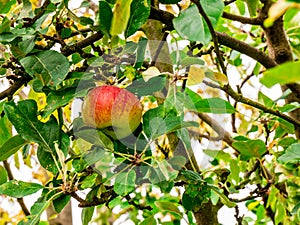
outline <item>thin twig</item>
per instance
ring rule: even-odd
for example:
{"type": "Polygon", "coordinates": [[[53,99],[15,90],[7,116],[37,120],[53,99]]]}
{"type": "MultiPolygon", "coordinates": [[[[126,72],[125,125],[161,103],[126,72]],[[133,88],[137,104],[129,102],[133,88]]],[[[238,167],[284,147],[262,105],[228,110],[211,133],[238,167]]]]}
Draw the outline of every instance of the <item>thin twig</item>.
{"type": "Polygon", "coordinates": [[[216,35],[215,31],[211,22],[209,18],[203,8],[199,0],[192,0],[196,5],[200,14],[201,14],[207,25],[209,29],[210,33],[211,34],[214,45],[215,52],[217,56],[218,62],[221,68],[222,72],[222,73],[226,75],[227,73],[225,65],[223,61],[223,59],[219,49],[218,39],[216,35]]]}
{"type": "Polygon", "coordinates": [[[212,129],[216,131],[219,136],[218,138],[224,137],[223,138],[223,139],[228,145],[232,147],[232,144],[234,141],[231,136],[229,132],[226,131],[218,122],[214,120],[209,116],[207,114],[201,113],[197,113],[197,114],[199,117],[201,119],[211,127],[212,127],[212,129]]]}
{"type": "Polygon", "coordinates": [[[222,90],[230,96],[235,100],[237,101],[253,107],[261,110],[266,113],[269,113],[276,116],[281,118],[291,123],[297,127],[300,127],[300,121],[297,120],[277,110],[272,109],[265,106],[260,103],[256,102],[255,101],[245,97],[241,94],[235,92],[230,85],[219,86],[213,83],[207,82],[208,81],[204,81],[202,82],[209,86],[215,88],[222,90]]]}
{"type": "Polygon", "coordinates": [[[153,66],[155,66],[156,63],[160,53],[162,49],[164,44],[165,44],[168,34],[167,32],[164,32],[163,36],[156,50],[155,55],[154,55],[150,65],[150,67],[153,66]]]}
{"type": "Polygon", "coordinates": [[[48,6],[51,2],[51,0],[45,0],[44,4],[43,5],[35,16],[23,25],[25,27],[29,27],[33,25],[40,17],[44,15],[45,11],[46,11],[48,6]]]}

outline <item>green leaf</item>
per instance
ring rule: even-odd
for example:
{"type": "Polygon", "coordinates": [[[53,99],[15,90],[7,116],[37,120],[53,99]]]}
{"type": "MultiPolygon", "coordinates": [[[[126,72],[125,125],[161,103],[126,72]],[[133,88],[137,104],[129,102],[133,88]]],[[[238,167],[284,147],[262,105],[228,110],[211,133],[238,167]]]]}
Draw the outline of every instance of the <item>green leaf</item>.
{"type": "Polygon", "coordinates": [[[194,57],[187,57],[183,59],[180,63],[181,66],[185,67],[193,65],[204,65],[205,63],[202,59],[194,57]]]}
{"type": "Polygon", "coordinates": [[[106,149],[110,149],[110,150],[114,149],[114,145],[110,138],[105,134],[101,131],[94,129],[81,129],[83,130],[76,131],[75,134],[76,136],[81,138],[86,141],[97,146],[102,147],[106,149]]]}
{"type": "Polygon", "coordinates": [[[106,34],[109,34],[112,20],[113,15],[112,10],[110,6],[107,2],[103,1],[99,1],[99,27],[102,32],[106,34]]]}
{"type": "Polygon", "coordinates": [[[178,208],[177,204],[174,203],[169,201],[157,201],[153,204],[155,204],[157,208],[158,206],[159,211],[165,213],[163,212],[169,213],[174,215],[180,219],[181,219],[183,215],[182,214],[178,208]]]}
{"type": "Polygon", "coordinates": [[[6,169],[1,165],[0,166],[0,185],[1,185],[7,182],[8,176],[6,169]]]}
{"type": "Polygon", "coordinates": [[[147,133],[146,134],[150,137],[148,138],[154,139],[164,134],[170,133],[179,130],[183,128],[190,127],[194,126],[195,127],[199,126],[199,124],[193,121],[188,122],[182,120],[184,119],[180,116],[169,116],[164,118],[160,117],[148,117],[152,115],[148,112],[143,118],[146,123],[145,123],[144,127],[148,128],[147,129],[147,133]]]}
{"type": "Polygon", "coordinates": [[[281,155],[278,159],[279,162],[283,163],[292,162],[296,163],[300,161],[300,143],[293,143],[295,144],[291,144],[286,150],[285,153],[281,155]]]}
{"type": "Polygon", "coordinates": [[[52,91],[47,97],[47,104],[44,110],[43,114],[43,118],[46,118],[52,114],[57,108],[62,107],[66,105],[72,101],[75,96],[75,93],[76,89],[74,88],[66,88],[68,89],[64,89],[56,91],[52,91]]]}
{"type": "Polygon", "coordinates": [[[240,168],[236,160],[231,160],[230,165],[230,178],[234,181],[235,181],[236,186],[239,183],[240,179],[239,175],[240,173],[240,168]]]}
{"type": "MultiPolygon", "coordinates": [[[[173,19],[173,23],[174,27],[178,33],[182,38],[187,39],[191,41],[198,41],[204,44],[208,44],[211,38],[211,35],[208,27],[206,23],[202,17],[199,13],[197,6],[194,4],[189,7],[189,8],[182,11],[179,16],[173,19]],[[197,27],[197,29],[194,28],[197,27]]],[[[201,0],[201,4],[204,10],[209,18],[211,22],[214,27],[217,25],[218,21],[222,14],[224,7],[223,1],[219,0],[201,0]]]]}
{"type": "Polygon", "coordinates": [[[10,181],[1,185],[0,186],[0,194],[1,194],[16,198],[21,198],[25,196],[30,195],[37,192],[38,191],[43,188],[43,186],[39,184],[35,183],[24,182],[22,181],[21,181],[14,180],[10,181]]]}
{"type": "Polygon", "coordinates": [[[300,210],[300,200],[293,208],[291,212],[292,216],[293,215],[299,214],[298,213],[300,210]]]}
{"type": "Polygon", "coordinates": [[[203,182],[203,180],[200,174],[194,171],[188,170],[184,170],[180,171],[180,176],[181,180],[182,180],[188,183],[194,183],[203,182]]]}
{"type": "Polygon", "coordinates": [[[61,192],[58,192],[48,199],[41,197],[37,200],[31,208],[30,211],[31,215],[25,217],[27,218],[20,222],[19,221],[18,225],[36,225],[39,223],[42,213],[49,207],[53,200],[54,200],[61,195],[61,192]]]}
{"type": "Polygon", "coordinates": [[[236,203],[235,202],[231,202],[228,198],[224,193],[220,192],[219,188],[213,186],[211,190],[215,192],[215,193],[219,195],[221,202],[225,205],[230,208],[232,208],[236,206],[236,203]]]}
{"type": "Polygon", "coordinates": [[[262,84],[269,88],[276,84],[284,85],[285,84],[291,83],[295,83],[300,81],[300,75],[299,77],[300,69],[300,61],[295,61],[297,62],[290,62],[284,63],[273,68],[269,69],[265,72],[263,76],[260,80],[262,84]]]}
{"type": "Polygon", "coordinates": [[[60,213],[64,208],[70,201],[71,197],[70,195],[66,195],[64,194],[53,200],[53,204],[54,208],[57,213],[60,213]]]}
{"type": "Polygon", "coordinates": [[[11,138],[0,147],[0,161],[4,161],[5,160],[15,153],[23,146],[27,143],[27,141],[23,139],[20,135],[16,135],[11,138]]]}
{"type": "Polygon", "coordinates": [[[220,98],[210,98],[206,99],[202,99],[196,102],[195,105],[197,112],[209,113],[220,114],[230,114],[235,113],[236,110],[235,109],[229,102],[224,100],[220,98]]]}
{"type": "Polygon", "coordinates": [[[226,162],[230,162],[232,159],[231,155],[225,152],[220,150],[204,149],[203,152],[207,155],[215,159],[222,160],[224,160],[226,162]]]}
{"type": "Polygon", "coordinates": [[[8,13],[13,5],[16,4],[16,0],[4,0],[0,1],[0,14],[4,14],[8,13]]]}
{"type": "Polygon", "coordinates": [[[31,55],[21,59],[20,62],[23,67],[24,67],[26,72],[32,77],[37,77],[41,81],[44,86],[49,86],[47,85],[55,86],[59,84],[64,80],[68,73],[69,69],[69,63],[67,58],[62,54],[52,50],[48,50],[40,52],[35,55],[31,55]]]}
{"type": "Polygon", "coordinates": [[[141,96],[151,95],[155,92],[161,91],[165,86],[166,82],[166,77],[164,76],[157,76],[150,79],[146,82],[142,79],[135,80],[132,84],[126,88],[129,91],[140,97],[141,96]]]}
{"type": "Polygon", "coordinates": [[[256,15],[257,8],[259,1],[257,0],[246,0],[246,2],[250,16],[253,17],[256,15]]]}
{"type": "Polygon", "coordinates": [[[267,150],[265,144],[262,140],[249,140],[247,141],[237,141],[232,144],[234,148],[236,148],[241,154],[241,159],[243,160],[247,160],[251,158],[252,157],[261,157],[267,150]]]}
{"type": "Polygon", "coordinates": [[[119,195],[124,196],[132,192],[135,188],[136,174],[134,170],[129,170],[131,171],[119,173],[116,177],[114,187],[114,191],[119,195]]]}
{"type": "Polygon", "coordinates": [[[44,139],[48,144],[47,146],[43,145],[39,145],[37,153],[38,158],[41,165],[46,169],[55,174],[57,173],[58,169],[56,165],[53,157],[57,157],[55,146],[56,142],[66,157],[69,147],[70,143],[69,136],[60,130],[59,125],[55,117],[51,116],[49,120],[44,124],[43,124],[41,129],[40,127],[40,132],[42,136],[44,139]]]}
{"type": "Polygon", "coordinates": [[[150,180],[152,184],[157,184],[163,181],[168,181],[172,180],[176,178],[178,174],[178,171],[173,168],[168,161],[164,160],[160,161],[154,159],[152,162],[152,166],[150,169],[150,173],[149,180],[150,180]]]}
{"type": "Polygon", "coordinates": [[[147,20],[150,14],[150,4],[151,6],[150,0],[134,0],[131,5],[130,8],[130,17],[128,23],[127,29],[125,33],[125,37],[128,37],[134,34],[147,20]]]}
{"type": "Polygon", "coordinates": [[[142,67],[145,57],[148,42],[146,38],[142,37],[139,40],[138,45],[137,43],[136,57],[136,61],[134,67],[134,68],[138,69],[142,67]]]}
{"type": "Polygon", "coordinates": [[[92,207],[87,207],[83,208],[81,215],[81,217],[82,225],[88,225],[91,220],[93,216],[95,207],[94,206],[92,207]]]}
{"type": "Polygon", "coordinates": [[[51,149],[45,138],[41,132],[41,128],[43,127],[43,123],[39,122],[37,119],[37,103],[33,100],[23,100],[25,101],[20,101],[17,106],[13,101],[7,102],[4,106],[4,111],[8,118],[14,126],[17,131],[22,137],[23,139],[37,143],[44,147],[47,151],[51,151],[51,149]]]}
{"type": "MultiPolygon", "coordinates": [[[[1,126],[0,133],[0,146],[2,146],[10,137],[11,139],[12,133],[12,125],[9,121],[7,117],[7,115],[2,116],[4,117],[0,117],[0,128],[1,126]]],[[[0,111],[4,110],[3,109],[3,106],[5,102],[1,102],[0,105],[0,111]]]]}
{"type": "Polygon", "coordinates": [[[4,17],[1,24],[0,25],[0,34],[8,32],[10,32],[10,27],[11,21],[6,17],[4,17]]]}
{"type": "Polygon", "coordinates": [[[204,42],[206,43],[210,40],[206,40],[205,36],[204,25],[201,16],[200,16],[196,5],[193,5],[188,8],[182,11],[179,15],[179,16],[173,19],[173,23],[174,27],[178,33],[182,38],[187,39],[191,41],[198,41],[203,43],[204,42]],[[194,28],[197,27],[197,29],[194,28]]]}
{"type": "Polygon", "coordinates": [[[34,34],[22,39],[22,41],[17,41],[17,45],[13,45],[11,46],[11,50],[14,56],[18,59],[25,57],[26,55],[32,51],[35,45],[35,38],[34,34]]]}
{"type": "Polygon", "coordinates": [[[138,224],[141,225],[157,225],[157,223],[154,217],[155,216],[151,216],[147,218],[140,223],[138,224]]]}
{"type": "Polygon", "coordinates": [[[283,223],[285,216],[286,218],[286,211],[284,206],[282,202],[283,201],[278,200],[276,205],[275,218],[275,225],[281,224],[282,221],[283,223]]]}
{"type": "Polygon", "coordinates": [[[81,188],[84,189],[91,188],[95,183],[98,176],[99,175],[95,173],[93,174],[88,176],[84,178],[81,184],[81,188]]]}

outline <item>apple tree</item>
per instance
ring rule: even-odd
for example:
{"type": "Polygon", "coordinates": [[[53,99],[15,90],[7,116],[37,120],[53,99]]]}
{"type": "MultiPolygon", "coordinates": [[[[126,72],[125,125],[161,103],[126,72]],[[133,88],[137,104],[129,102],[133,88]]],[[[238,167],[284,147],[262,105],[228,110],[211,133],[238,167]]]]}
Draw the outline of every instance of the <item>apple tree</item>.
{"type": "Polygon", "coordinates": [[[136,224],[197,224],[202,225],[229,224],[224,210],[230,211],[236,224],[300,224],[300,181],[299,177],[300,147],[300,63],[299,0],[102,0],[98,1],[44,0],[5,0],[0,2],[0,113],[0,203],[0,224],[55,224],[55,216],[67,215],[70,219],[60,224],[71,224],[70,215],[65,212],[71,200],[77,202],[83,225],[94,222],[104,224],[120,221],[136,224]],[[108,87],[102,96],[96,92],[94,99],[86,98],[97,87],[108,87]],[[20,211],[11,216],[7,201],[19,205],[20,211]],[[127,94],[117,95],[111,87],[117,87],[127,94]],[[138,99],[139,107],[134,108],[134,99],[138,99]],[[24,171],[30,171],[32,177],[28,178],[24,171]],[[45,211],[49,217],[46,222],[43,216],[45,211]]]}

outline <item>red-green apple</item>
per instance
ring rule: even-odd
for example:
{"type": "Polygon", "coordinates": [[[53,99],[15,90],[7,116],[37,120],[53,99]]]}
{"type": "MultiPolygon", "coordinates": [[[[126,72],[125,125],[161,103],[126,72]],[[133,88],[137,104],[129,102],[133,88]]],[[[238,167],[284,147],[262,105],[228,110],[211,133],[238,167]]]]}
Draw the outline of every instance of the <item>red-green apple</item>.
{"type": "Polygon", "coordinates": [[[138,98],[132,93],[124,89],[114,86],[110,86],[107,85],[94,88],[90,90],[84,101],[82,109],[83,122],[88,126],[94,127],[101,130],[110,136],[115,139],[121,139],[126,137],[130,135],[139,125],[141,121],[142,113],[142,106],[138,98]]]}

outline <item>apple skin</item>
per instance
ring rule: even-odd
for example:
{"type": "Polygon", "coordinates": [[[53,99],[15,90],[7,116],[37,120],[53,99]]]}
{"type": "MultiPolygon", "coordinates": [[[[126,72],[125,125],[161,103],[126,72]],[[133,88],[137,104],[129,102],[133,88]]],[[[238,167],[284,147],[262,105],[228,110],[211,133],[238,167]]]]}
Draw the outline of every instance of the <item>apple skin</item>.
{"type": "Polygon", "coordinates": [[[101,86],[91,89],[85,99],[82,107],[82,111],[83,121],[85,125],[99,129],[114,139],[121,139],[126,137],[130,135],[139,125],[141,121],[142,113],[143,108],[138,98],[132,93],[124,89],[115,86],[111,86],[105,85],[106,86],[101,86]]]}

